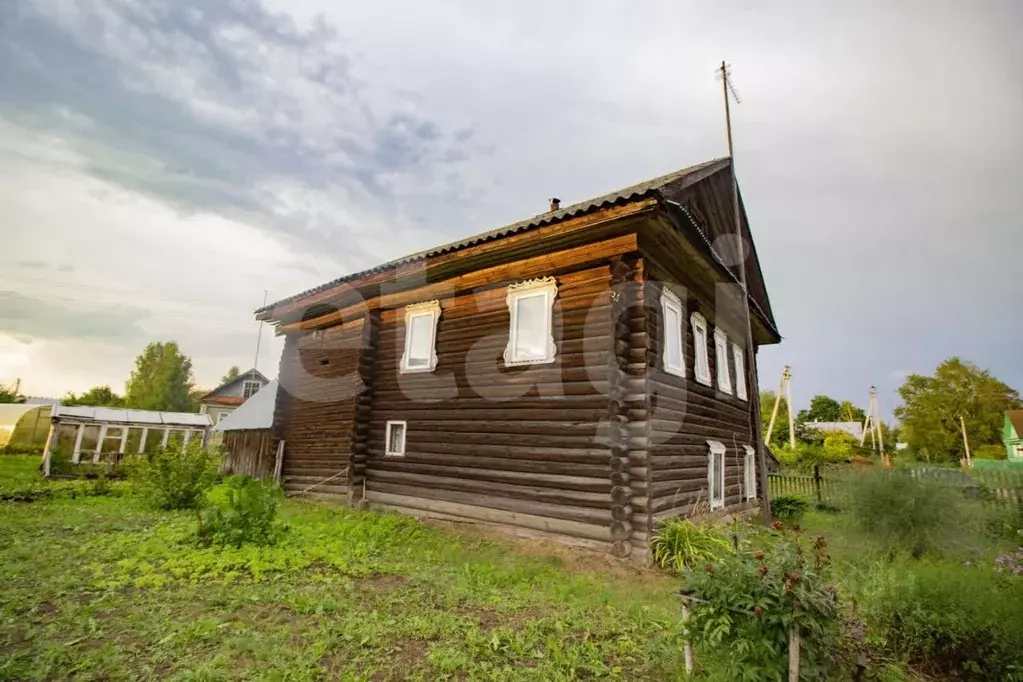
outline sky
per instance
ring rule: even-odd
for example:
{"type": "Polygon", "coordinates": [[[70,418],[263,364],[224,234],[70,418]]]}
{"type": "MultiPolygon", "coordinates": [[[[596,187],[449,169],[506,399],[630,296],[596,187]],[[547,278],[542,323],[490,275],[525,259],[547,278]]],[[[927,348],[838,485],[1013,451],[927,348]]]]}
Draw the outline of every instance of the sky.
{"type": "MultiPolygon", "coordinates": [[[[927,373],[952,354],[974,362],[1023,390],[1023,279],[1020,275],[1023,233],[1015,203],[1023,181],[1022,5],[1012,0],[827,3],[819,2],[411,2],[343,3],[330,0],[0,0],[0,383],[20,378],[25,394],[51,397],[105,383],[121,391],[136,357],[151,340],[176,340],[192,359],[196,382],[211,389],[230,366],[252,367],[259,329],[251,313],[267,296],[272,301],[385,260],[541,213],[551,195],[572,203],[725,154],[721,92],[714,70],[724,58],[731,64],[741,103],[733,107],[737,171],[783,343],[760,350],[760,386],[776,388],[784,364],[791,364],[796,407],[820,392],[866,405],[870,384],[877,384],[882,412],[890,413],[905,373],[927,373]]],[[[273,377],[283,344],[264,328],[258,368],[273,377]]]]}

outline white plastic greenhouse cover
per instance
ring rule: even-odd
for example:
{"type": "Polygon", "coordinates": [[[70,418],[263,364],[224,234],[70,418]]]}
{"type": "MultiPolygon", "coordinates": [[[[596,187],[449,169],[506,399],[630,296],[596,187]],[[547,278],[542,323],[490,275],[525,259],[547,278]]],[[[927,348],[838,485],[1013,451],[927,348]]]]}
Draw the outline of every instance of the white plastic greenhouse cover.
{"type": "Polygon", "coordinates": [[[118,423],[141,426],[163,426],[204,428],[210,426],[210,418],[206,414],[171,412],[163,412],[103,407],[79,406],[66,406],[60,405],[55,407],[52,416],[61,419],[79,422],[110,423],[118,423]]]}

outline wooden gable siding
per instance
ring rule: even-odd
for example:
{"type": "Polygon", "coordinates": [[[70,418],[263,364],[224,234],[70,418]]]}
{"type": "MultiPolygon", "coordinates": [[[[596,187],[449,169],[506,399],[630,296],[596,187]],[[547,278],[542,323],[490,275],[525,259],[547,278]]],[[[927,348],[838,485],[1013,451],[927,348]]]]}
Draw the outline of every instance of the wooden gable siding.
{"type": "MultiPolygon", "coordinates": [[[[306,489],[352,465],[358,433],[356,426],[357,409],[366,402],[363,394],[365,363],[372,361],[372,346],[366,343],[366,324],[360,319],[330,329],[319,335],[288,336],[280,364],[280,382],[275,416],[273,449],[280,438],[285,440],[285,454],[282,471],[286,490],[293,493],[306,489]]],[[[349,490],[347,475],[312,488],[312,494],[348,495],[349,490]]]]}
{"type": "Polygon", "coordinates": [[[225,450],[224,458],[221,464],[221,471],[226,474],[251,476],[255,478],[268,478],[273,475],[275,460],[275,450],[271,449],[272,438],[270,429],[230,431],[224,433],[222,444],[225,450]]]}
{"type": "Polygon", "coordinates": [[[708,481],[709,450],[706,440],[717,440],[725,446],[725,511],[732,511],[747,505],[742,487],[745,445],[753,445],[755,436],[751,429],[752,400],[757,399],[757,389],[750,384],[748,368],[745,377],[748,399],[744,401],[735,396],[736,379],[730,344],[746,345],[743,339],[730,332],[727,357],[733,392],[730,396],[717,389],[717,361],[714,347],[715,311],[707,299],[696,297],[680,278],[648,262],[650,281],[644,283],[643,292],[646,316],[648,377],[647,382],[647,432],[649,459],[647,500],[648,526],[653,526],[663,518],[706,510],[709,498],[708,481]],[[661,286],[666,284],[677,294],[684,306],[685,336],[684,350],[685,378],[663,371],[662,357],[664,335],[661,306],[661,286]],[[706,318],[708,326],[708,359],[712,384],[708,386],[696,381],[694,334],[688,317],[697,311],[706,318]]]}
{"type": "Polygon", "coordinates": [[[368,458],[366,464],[366,499],[371,503],[421,515],[492,523],[525,531],[550,533],[590,546],[627,554],[631,491],[618,485],[626,478],[613,476],[608,394],[614,345],[609,292],[613,276],[611,264],[577,268],[556,275],[558,290],[553,312],[556,359],[552,364],[505,368],[501,357],[508,340],[510,319],[505,289],[520,278],[491,282],[484,291],[442,298],[436,345],[439,362],[434,373],[400,374],[398,370],[404,344],[405,324],[402,310],[383,311],[373,374],[373,400],[368,433],[368,458]],[[405,457],[384,456],[386,421],[407,421],[405,457]]]}

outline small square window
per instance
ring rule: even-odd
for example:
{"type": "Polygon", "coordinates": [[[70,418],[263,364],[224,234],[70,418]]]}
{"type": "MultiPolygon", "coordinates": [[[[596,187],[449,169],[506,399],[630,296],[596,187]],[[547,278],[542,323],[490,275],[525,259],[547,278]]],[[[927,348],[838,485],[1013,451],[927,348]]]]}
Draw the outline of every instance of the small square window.
{"type": "Polygon", "coordinates": [[[707,444],[709,448],[708,473],[708,492],[710,511],[725,507],[725,447],[720,441],[708,440],[707,444]]]}
{"type": "Polygon", "coordinates": [[[732,347],[733,355],[733,363],[735,368],[736,392],[737,397],[743,400],[748,400],[747,385],[747,381],[745,369],[745,349],[733,343],[732,347]]]}
{"type": "Polygon", "coordinates": [[[441,308],[438,300],[407,306],[405,310],[405,343],[400,368],[401,373],[430,372],[434,370],[438,362],[436,350],[436,335],[441,308]]]}
{"type": "Polygon", "coordinates": [[[386,424],[386,435],[385,454],[388,456],[404,456],[406,444],[406,421],[388,421],[386,424]]]}
{"type": "Polygon", "coordinates": [[[556,350],[553,338],[553,306],[557,291],[557,286],[553,276],[509,286],[506,301],[510,311],[510,321],[509,338],[504,354],[505,365],[541,364],[554,362],[556,350]]]}
{"type": "Polygon", "coordinates": [[[661,301],[663,325],[664,329],[663,340],[662,362],[664,371],[685,378],[683,310],[680,300],[673,292],[665,288],[662,293],[661,301]]]}
{"type": "Polygon", "coordinates": [[[693,313],[690,319],[693,330],[694,342],[694,371],[697,381],[708,386],[712,385],[709,367],[708,344],[708,330],[707,323],[704,317],[698,313],[693,313]]]}
{"type": "Polygon", "coordinates": [[[217,422],[218,424],[224,421],[224,419],[228,416],[229,412],[219,412],[217,416],[217,422]]]}
{"type": "Polygon", "coordinates": [[[720,329],[716,329],[714,333],[717,381],[718,389],[724,393],[731,394],[732,390],[728,356],[728,339],[726,334],[720,329]]]}
{"type": "Polygon", "coordinates": [[[256,393],[260,390],[262,386],[261,382],[257,381],[245,381],[243,385],[243,397],[247,399],[256,393]]]}
{"type": "Polygon", "coordinates": [[[744,478],[745,496],[747,500],[753,499],[757,499],[757,483],[756,456],[754,448],[746,444],[744,447],[745,454],[744,459],[744,478]]]}

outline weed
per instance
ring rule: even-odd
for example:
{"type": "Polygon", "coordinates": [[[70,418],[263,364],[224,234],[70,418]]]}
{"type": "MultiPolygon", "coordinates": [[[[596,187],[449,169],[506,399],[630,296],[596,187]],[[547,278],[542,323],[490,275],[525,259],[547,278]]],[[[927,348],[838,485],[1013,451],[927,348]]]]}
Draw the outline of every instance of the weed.
{"type": "Polygon", "coordinates": [[[719,560],[723,555],[732,551],[732,547],[728,541],[724,539],[716,529],[699,525],[688,519],[674,518],[663,521],[651,540],[654,561],[663,568],[671,568],[679,572],[685,567],[719,560]]]}

